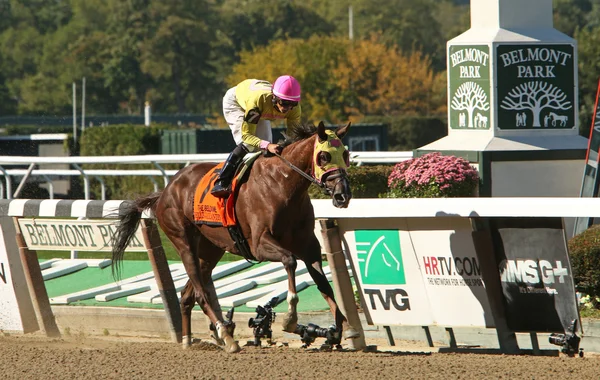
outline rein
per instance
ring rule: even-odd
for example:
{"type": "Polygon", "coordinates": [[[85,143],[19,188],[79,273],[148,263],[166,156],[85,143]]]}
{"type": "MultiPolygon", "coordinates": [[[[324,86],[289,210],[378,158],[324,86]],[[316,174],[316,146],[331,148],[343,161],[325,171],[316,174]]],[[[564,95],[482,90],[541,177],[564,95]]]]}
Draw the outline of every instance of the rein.
{"type": "Polygon", "coordinates": [[[326,194],[331,195],[331,191],[322,183],[321,183],[316,179],[312,176],[309,175],[294,165],[288,160],[277,153],[273,153],[274,155],[278,157],[289,167],[314,184],[318,186],[321,190],[325,192],[326,194]]]}

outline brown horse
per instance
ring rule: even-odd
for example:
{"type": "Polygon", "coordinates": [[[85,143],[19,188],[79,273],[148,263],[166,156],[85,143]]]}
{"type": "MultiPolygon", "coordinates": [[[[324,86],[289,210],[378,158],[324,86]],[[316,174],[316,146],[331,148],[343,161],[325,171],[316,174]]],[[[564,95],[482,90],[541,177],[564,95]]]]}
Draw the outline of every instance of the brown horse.
{"type": "MultiPolygon", "coordinates": [[[[295,278],[296,258],[303,260],[311,276],[330,307],[338,330],[345,339],[358,337],[358,332],[349,324],[336,303],[333,291],[322,269],[321,247],[314,233],[315,222],[313,206],[308,195],[309,179],[317,181],[331,196],[335,207],[344,208],[349,204],[351,193],[346,170],[349,154],[340,140],[348,131],[350,124],[328,132],[321,122],[318,127],[306,126],[290,131],[291,138],[286,139],[281,157],[258,157],[238,191],[235,209],[238,222],[256,261],[281,261],[288,275],[288,311],[282,323],[284,331],[293,332],[297,326],[296,306],[298,302],[295,278]]],[[[147,209],[152,210],[161,228],[177,250],[190,279],[182,292],[181,302],[183,346],[188,347],[191,343],[191,311],[196,301],[216,328],[215,333],[227,352],[237,352],[241,348],[233,338],[233,326],[224,321],[211,276],[213,270],[226,251],[241,255],[226,228],[195,224],[193,216],[193,203],[196,186],[200,180],[215,164],[199,163],[185,167],[178,172],[163,191],[139,198],[129,204],[129,209],[121,215],[113,246],[113,263],[116,267],[123,258],[123,252],[137,228],[143,211],[147,209]]]]}

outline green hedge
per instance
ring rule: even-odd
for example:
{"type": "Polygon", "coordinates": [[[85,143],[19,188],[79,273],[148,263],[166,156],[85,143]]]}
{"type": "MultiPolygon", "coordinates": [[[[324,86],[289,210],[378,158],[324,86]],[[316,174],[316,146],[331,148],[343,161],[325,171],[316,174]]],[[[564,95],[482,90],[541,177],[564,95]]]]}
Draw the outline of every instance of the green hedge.
{"type": "MultiPolygon", "coordinates": [[[[141,125],[112,125],[107,126],[87,128],[79,142],[80,156],[107,156],[160,154],[160,131],[171,126],[167,125],[155,125],[148,127],[141,125]]],[[[107,199],[131,199],[154,190],[153,184],[149,179],[136,176],[106,176],[102,178],[106,186],[107,199]]],[[[140,164],[86,164],[84,169],[156,169],[150,164],[146,165],[140,164]]],[[[100,183],[92,180],[91,191],[94,198],[100,199],[101,192],[100,183]]],[[[158,182],[161,189],[163,185],[162,177],[153,177],[158,182]]],[[[164,165],[164,169],[170,169],[172,165],[164,165]]],[[[176,165],[172,168],[177,168],[182,165],[176,165]]]]}
{"type": "MultiPolygon", "coordinates": [[[[365,165],[363,166],[351,166],[348,170],[349,180],[352,192],[354,198],[376,198],[384,196],[388,191],[387,181],[390,174],[393,169],[393,165],[365,165]]],[[[330,197],[325,194],[315,185],[311,185],[309,189],[309,196],[314,199],[326,199],[330,197]]]]}
{"type": "Polygon", "coordinates": [[[73,126],[51,125],[52,126],[44,125],[5,125],[0,127],[4,129],[4,135],[22,135],[37,134],[44,133],[42,134],[61,133],[73,133],[73,126]]]}
{"type": "Polygon", "coordinates": [[[574,237],[568,242],[571,266],[576,287],[579,292],[592,296],[592,300],[600,296],[600,225],[594,225],[589,229],[574,237]]]}

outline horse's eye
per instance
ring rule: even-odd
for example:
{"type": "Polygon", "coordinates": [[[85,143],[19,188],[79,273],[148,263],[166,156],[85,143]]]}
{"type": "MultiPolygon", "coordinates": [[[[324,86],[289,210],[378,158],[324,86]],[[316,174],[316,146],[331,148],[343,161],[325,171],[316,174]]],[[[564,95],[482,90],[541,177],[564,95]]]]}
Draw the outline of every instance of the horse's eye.
{"type": "Polygon", "coordinates": [[[331,161],[331,154],[325,151],[322,151],[318,153],[317,158],[317,165],[319,166],[323,166],[325,165],[331,161]]]}
{"type": "Polygon", "coordinates": [[[343,153],[343,159],[347,167],[351,167],[350,166],[349,151],[347,150],[346,149],[343,153]]]}

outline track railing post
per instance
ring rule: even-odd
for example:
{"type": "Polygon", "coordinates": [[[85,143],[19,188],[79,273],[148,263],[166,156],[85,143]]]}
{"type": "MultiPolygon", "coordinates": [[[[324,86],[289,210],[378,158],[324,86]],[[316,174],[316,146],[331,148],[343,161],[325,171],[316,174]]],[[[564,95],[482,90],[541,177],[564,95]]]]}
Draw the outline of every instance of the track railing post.
{"type": "Polygon", "coordinates": [[[337,303],[346,317],[350,325],[360,333],[360,337],[350,340],[349,345],[353,348],[359,350],[366,348],[364,333],[356,306],[352,285],[348,271],[339,233],[339,229],[334,219],[325,219],[319,221],[320,223],[324,247],[329,265],[330,266],[337,300],[337,303]]]}
{"type": "Polygon", "coordinates": [[[13,218],[16,231],[16,240],[26,280],[36,316],[39,325],[48,337],[56,338],[61,336],[52,311],[40,267],[36,251],[29,250],[21,232],[17,217],[13,218]]]}
{"type": "Polygon", "coordinates": [[[142,219],[141,223],[145,244],[148,251],[149,260],[152,266],[156,281],[163,303],[168,322],[172,340],[177,343],[181,343],[182,337],[182,319],[177,294],[160,237],[156,224],[151,219],[142,219]]]}

